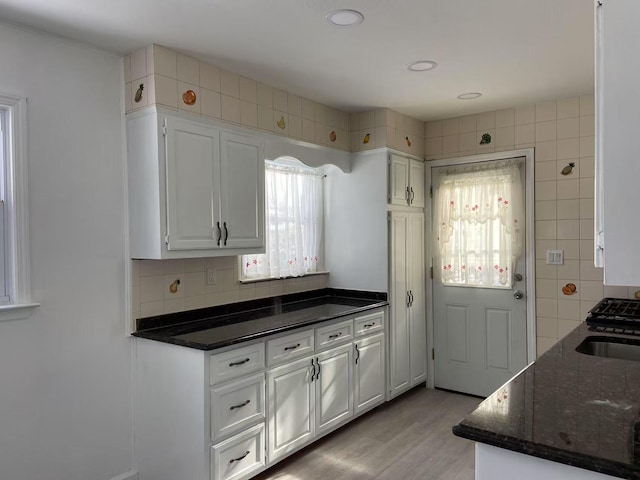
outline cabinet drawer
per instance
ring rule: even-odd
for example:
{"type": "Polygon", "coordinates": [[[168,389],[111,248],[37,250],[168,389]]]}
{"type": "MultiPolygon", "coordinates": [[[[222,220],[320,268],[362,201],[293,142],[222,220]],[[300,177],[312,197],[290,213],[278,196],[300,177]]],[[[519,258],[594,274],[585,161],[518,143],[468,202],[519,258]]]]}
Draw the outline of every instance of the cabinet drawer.
{"type": "Polygon", "coordinates": [[[264,343],[259,343],[231,350],[221,353],[210,356],[210,381],[212,385],[263,369],[265,365],[264,343]]]}
{"type": "Polygon", "coordinates": [[[351,341],[353,337],[353,319],[351,319],[330,325],[322,327],[316,329],[316,344],[318,349],[351,341]]]}
{"type": "Polygon", "coordinates": [[[211,478],[218,480],[237,480],[247,478],[253,473],[265,466],[264,424],[260,424],[238,435],[211,447],[211,478]]]}
{"type": "Polygon", "coordinates": [[[215,387],[211,391],[211,437],[215,441],[232,434],[237,433],[248,426],[265,420],[265,381],[264,372],[244,378],[238,379],[231,382],[215,387]]]}
{"type": "Polygon", "coordinates": [[[314,349],[314,329],[303,331],[267,341],[267,362],[269,366],[302,357],[313,353],[314,349]]]}
{"type": "Polygon", "coordinates": [[[384,331],[384,310],[380,310],[375,312],[356,317],[355,320],[355,336],[358,337],[384,331]]]}

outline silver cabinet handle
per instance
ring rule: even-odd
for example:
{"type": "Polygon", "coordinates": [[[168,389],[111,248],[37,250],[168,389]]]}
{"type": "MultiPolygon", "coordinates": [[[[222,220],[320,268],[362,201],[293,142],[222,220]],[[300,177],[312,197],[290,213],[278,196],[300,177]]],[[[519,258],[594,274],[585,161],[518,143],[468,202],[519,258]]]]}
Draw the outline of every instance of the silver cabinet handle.
{"type": "Polygon", "coordinates": [[[245,359],[240,361],[234,362],[229,363],[229,367],[237,366],[242,365],[250,361],[250,359],[248,358],[245,359]]]}
{"type": "Polygon", "coordinates": [[[289,351],[294,350],[300,347],[302,345],[299,343],[297,344],[292,346],[284,347],[284,351],[289,351]]]}
{"type": "Polygon", "coordinates": [[[411,194],[410,204],[413,204],[415,195],[413,188],[411,186],[410,190],[411,194]]]}
{"type": "Polygon", "coordinates": [[[330,336],[327,338],[331,339],[340,338],[338,337],[342,336],[342,332],[338,332],[337,334],[328,335],[330,336]]]}
{"type": "Polygon", "coordinates": [[[356,351],[355,364],[358,364],[358,359],[359,361],[360,353],[357,344],[354,343],[355,351],[356,351]]]}
{"type": "Polygon", "coordinates": [[[226,247],[228,238],[229,234],[229,231],[226,222],[223,222],[223,225],[225,232],[224,244],[226,247]]]}
{"type": "Polygon", "coordinates": [[[216,222],[216,226],[218,231],[217,246],[220,246],[221,242],[222,234],[220,224],[220,222],[216,222]]]}

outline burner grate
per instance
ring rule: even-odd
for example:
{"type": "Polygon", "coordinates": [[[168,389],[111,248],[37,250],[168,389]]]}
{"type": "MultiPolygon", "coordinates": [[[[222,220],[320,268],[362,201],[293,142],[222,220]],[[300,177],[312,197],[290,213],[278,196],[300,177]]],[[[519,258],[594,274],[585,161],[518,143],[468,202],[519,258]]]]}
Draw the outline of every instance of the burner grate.
{"type": "Polygon", "coordinates": [[[605,298],[598,303],[589,313],[589,317],[594,319],[601,318],[608,319],[606,318],[635,319],[640,319],[640,300],[627,299],[605,298]]]}

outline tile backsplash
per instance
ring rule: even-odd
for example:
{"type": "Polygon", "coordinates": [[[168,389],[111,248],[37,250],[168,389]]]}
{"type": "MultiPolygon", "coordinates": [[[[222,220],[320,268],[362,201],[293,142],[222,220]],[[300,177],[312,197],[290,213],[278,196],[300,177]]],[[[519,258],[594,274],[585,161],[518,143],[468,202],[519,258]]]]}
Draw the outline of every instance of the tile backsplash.
{"type": "Polygon", "coordinates": [[[386,146],[421,157],[424,155],[424,122],[420,121],[386,108],[351,114],[256,81],[158,45],[151,45],[125,56],[125,105],[127,114],[153,104],[220,120],[228,123],[280,135],[310,143],[353,152],[378,148],[386,146]],[[195,94],[195,103],[189,104],[183,98],[183,94],[190,90],[195,94]]]}
{"type": "Polygon", "coordinates": [[[211,258],[168,260],[132,260],[132,319],[230,303],[323,288],[328,286],[328,274],[311,275],[303,277],[250,283],[243,284],[239,282],[239,270],[238,257],[217,257],[211,258]],[[207,284],[207,273],[210,269],[215,273],[215,285],[207,284]],[[170,286],[179,279],[176,292],[172,292],[170,286]]]}
{"type": "Polygon", "coordinates": [[[603,272],[593,266],[595,118],[593,95],[584,95],[520,107],[425,123],[425,155],[427,160],[432,160],[522,148],[535,147],[535,195],[537,343],[539,355],[546,350],[585,319],[589,309],[605,296],[632,298],[638,287],[604,287],[603,272]],[[546,265],[546,250],[564,250],[564,265],[546,265]],[[567,296],[561,289],[570,282],[576,286],[576,291],[567,296]],[[480,140],[486,132],[493,138],[490,144],[480,145],[480,140]],[[567,176],[560,172],[571,163],[575,165],[567,176]]]}

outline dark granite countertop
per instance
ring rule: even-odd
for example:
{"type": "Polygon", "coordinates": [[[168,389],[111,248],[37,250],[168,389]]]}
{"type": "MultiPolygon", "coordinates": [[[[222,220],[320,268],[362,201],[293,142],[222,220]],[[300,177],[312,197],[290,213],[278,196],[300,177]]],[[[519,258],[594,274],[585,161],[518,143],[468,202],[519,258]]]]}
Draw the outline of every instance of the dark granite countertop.
{"type": "Polygon", "coordinates": [[[138,319],[136,331],[132,335],[140,337],[202,350],[212,350],[325,321],[381,307],[388,304],[384,293],[331,289],[319,290],[226,305],[178,313],[138,319]]]}
{"type": "Polygon", "coordinates": [[[475,441],[622,478],[640,479],[640,362],[588,355],[576,352],[576,347],[587,337],[615,337],[624,343],[640,343],[640,337],[590,332],[586,324],[582,324],[536,361],[481,403],[477,409],[452,428],[454,434],[475,441]]]}

